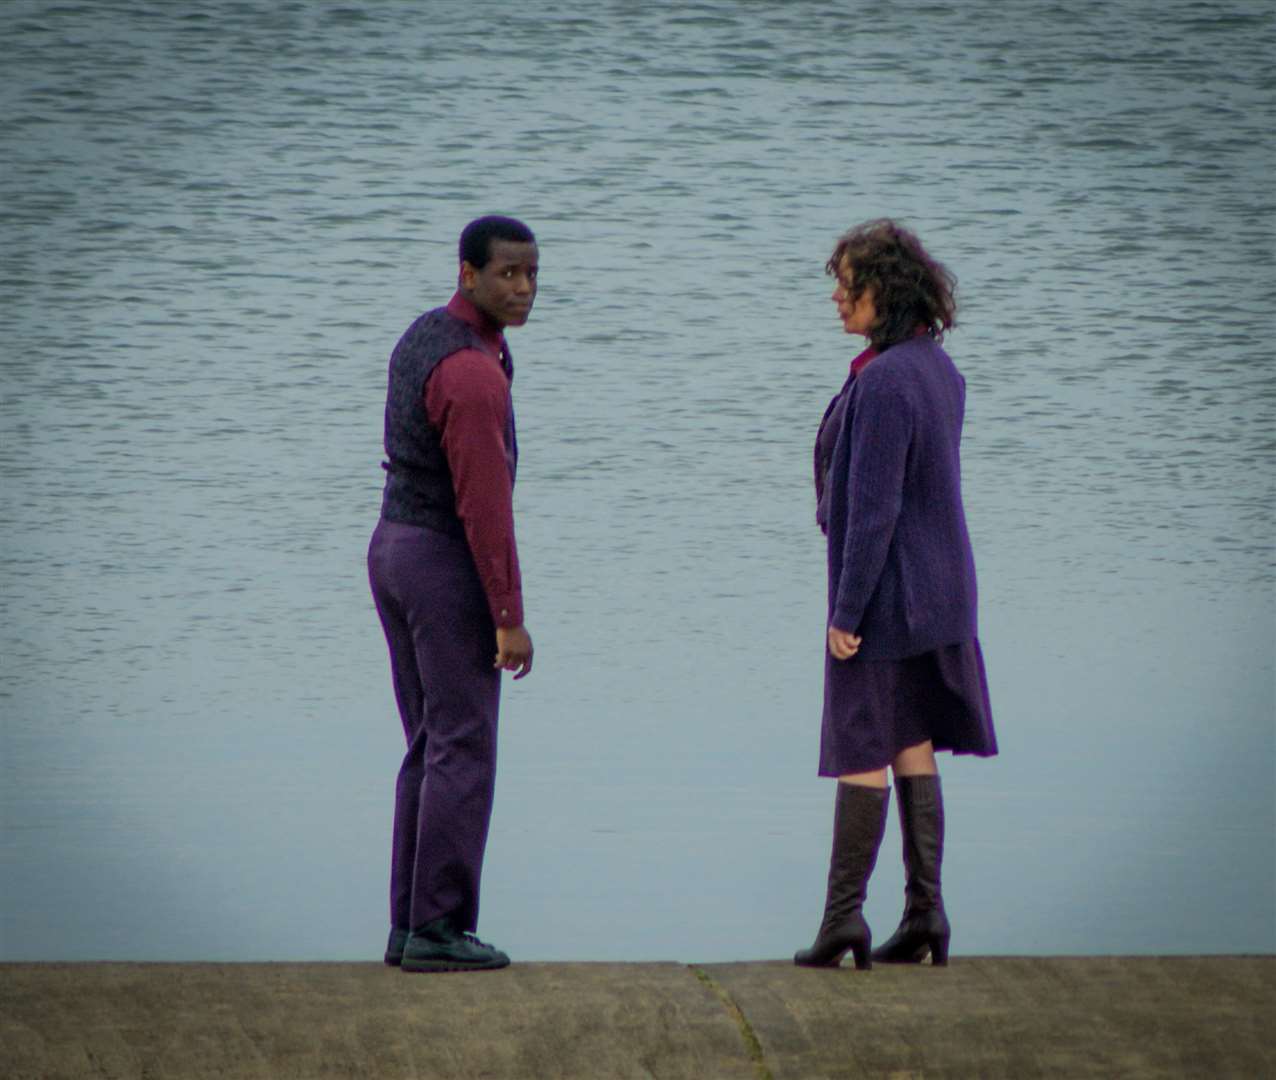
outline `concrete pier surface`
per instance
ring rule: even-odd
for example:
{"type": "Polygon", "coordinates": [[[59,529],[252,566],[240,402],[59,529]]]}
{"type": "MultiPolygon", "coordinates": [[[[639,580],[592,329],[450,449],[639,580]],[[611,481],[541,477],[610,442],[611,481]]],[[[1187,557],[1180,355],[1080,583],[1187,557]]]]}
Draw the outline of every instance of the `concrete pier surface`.
{"type": "Polygon", "coordinates": [[[517,963],[501,972],[411,976],[373,963],[131,964],[0,964],[0,1076],[8,1080],[79,1078],[329,1078],[432,1078],[774,1080],[856,1077],[1244,1077],[1276,1077],[1276,957],[955,957],[948,968],[878,966],[872,971],[799,969],[785,961],[692,965],[673,963],[517,963]]]}

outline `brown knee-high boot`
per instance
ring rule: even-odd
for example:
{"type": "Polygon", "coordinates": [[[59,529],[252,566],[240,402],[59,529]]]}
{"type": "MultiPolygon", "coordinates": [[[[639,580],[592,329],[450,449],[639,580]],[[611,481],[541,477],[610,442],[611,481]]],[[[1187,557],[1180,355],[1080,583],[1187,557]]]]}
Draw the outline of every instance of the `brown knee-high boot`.
{"type": "Polygon", "coordinates": [[[846,951],[852,951],[857,969],[871,968],[871,932],[861,913],[867,887],[883,835],[889,798],[889,788],[876,788],[837,782],[832,851],[824,915],[816,940],[810,948],[797,951],[794,963],[801,966],[838,966],[846,951]]]}
{"type": "Polygon", "coordinates": [[[903,854],[906,876],[906,903],[902,921],[892,937],[872,953],[873,959],[885,963],[920,963],[929,953],[935,966],[947,965],[950,928],[942,900],[940,885],[944,830],[944,813],[940,779],[936,774],[895,778],[903,839],[903,854]]]}

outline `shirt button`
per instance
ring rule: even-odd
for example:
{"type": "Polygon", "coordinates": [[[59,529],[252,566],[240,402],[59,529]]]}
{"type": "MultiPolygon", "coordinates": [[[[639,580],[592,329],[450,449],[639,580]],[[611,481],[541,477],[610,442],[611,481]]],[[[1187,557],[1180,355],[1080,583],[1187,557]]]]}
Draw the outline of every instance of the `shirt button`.
{"type": "Polygon", "coordinates": [[[503,609],[500,613],[502,617],[505,617],[509,615],[508,609],[503,609]]]}

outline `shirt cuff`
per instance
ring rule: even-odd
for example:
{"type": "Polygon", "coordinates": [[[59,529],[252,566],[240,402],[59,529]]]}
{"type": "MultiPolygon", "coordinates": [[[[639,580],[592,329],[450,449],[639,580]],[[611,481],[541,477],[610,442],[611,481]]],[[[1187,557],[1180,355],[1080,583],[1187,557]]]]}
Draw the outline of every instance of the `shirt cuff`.
{"type": "Polygon", "coordinates": [[[509,629],[515,628],[523,625],[524,617],[522,598],[520,592],[514,592],[507,595],[489,598],[490,610],[495,624],[498,628],[509,629]]]}

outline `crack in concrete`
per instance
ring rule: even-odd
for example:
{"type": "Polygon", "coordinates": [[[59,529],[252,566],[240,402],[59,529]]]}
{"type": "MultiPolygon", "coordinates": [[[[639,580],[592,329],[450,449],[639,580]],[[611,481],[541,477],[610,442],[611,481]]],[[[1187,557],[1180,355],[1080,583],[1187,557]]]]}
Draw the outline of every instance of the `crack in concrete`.
{"type": "Polygon", "coordinates": [[[774,1076],[766,1062],[764,1052],[759,1039],[748,1019],[728,992],[717,983],[707,971],[697,965],[687,965],[691,973],[719,999],[739,1030],[747,1052],[754,1067],[757,1080],[774,1080],[774,1076]]]}

